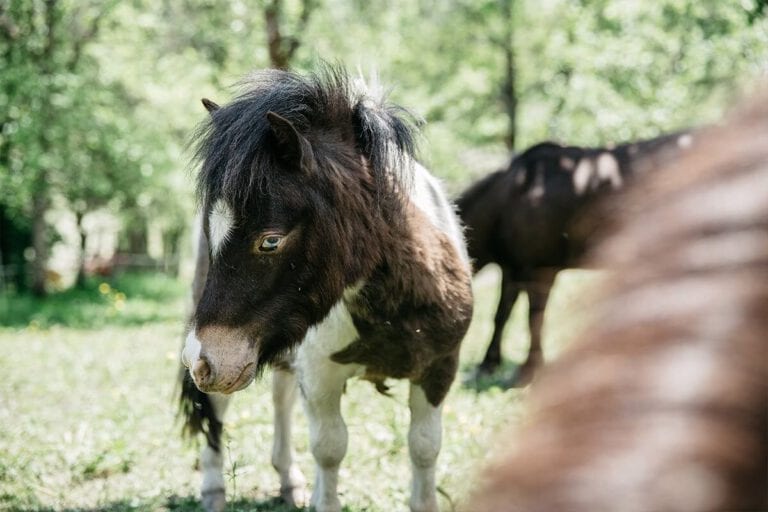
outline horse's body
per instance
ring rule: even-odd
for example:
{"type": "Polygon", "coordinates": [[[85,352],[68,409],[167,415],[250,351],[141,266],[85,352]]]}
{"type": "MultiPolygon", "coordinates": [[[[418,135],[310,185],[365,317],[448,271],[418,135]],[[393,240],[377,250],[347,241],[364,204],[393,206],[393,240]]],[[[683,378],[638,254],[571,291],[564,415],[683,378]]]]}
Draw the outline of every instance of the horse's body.
{"type": "Polygon", "coordinates": [[[602,245],[593,263],[612,270],[606,296],[594,303],[593,323],[568,350],[542,372],[531,395],[531,415],[521,432],[512,433],[517,448],[492,467],[466,510],[474,512],[567,510],[573,512],[604,510],[686,512],[768,510],[768,96],[765,92],[724,127],[701,131],[690,151],[668,168],[648,176],[622,199],[623,212],[618,215],[619,231],[602,245]]]}
{"type": "Polygon", "coordinates": [[[518,294],[525,290],[529,300],[530,351],[516,378],[515,384],[524,385],[532,378],[535,370],[543,361],[541,346],[541,327],[549,293],[557,273],[562,269],[576,265],[593,237],[596,223],[589,214],[606,192],[619,189],[630,176],[642,174],[661,165],[677,154],[680,148],[690,144],[691,134],[676,133],[648,140],[624,144],[611,148],[586,148],[560,145],[548,142],[535,145],[513,159],[508,169],[491,174],[468,188],[457,200],[459,212],[466,227],[467,244],[476,272],[489,263],[497,263],[502,269],[501,295],[495,318],[494,333],[479,371],[490,374],[500,365],[502,332],[518,294]]]}
{"type": "Polygon", "coordinates": [[[220,442],[222,416],[230,393],[247,386],[264,365],[274,365],[275,438],[272,461],[281,478],[281,495],[291,503],[303,478],[293,464],[290,445],[290,413],[298,379],[310,425],[310,447],[318,467],[311,503],[319,511],[338,511],[337,475],[347,444],[347,431],[340,413],[340,398],[347,380],[355,376],[374,381],[381,390],[385,378],[409,378],[411,418],[409,446],[414,475],[410,507],[416,511],[437,511],[434,476],[441,435],[440,407],[457,370],[459,346],[471,317],[470,269],[459,223],[437,181],[412,159],[413,133],[401,110],[353,90],[342,70],[326,70],[323,75],[306,78],[288,72],[270,71],[256,75],[250,90],[222,109],[207,101],[212,120],[202,133],[199,155],[203,162],[199,182],[204,224],[195,290],[197,302],[183,356],[193,380],[186,379],[181,399],[190,432],[206,431],[208,442],[202,453],[204,506],[217,511],[225,505],[220,442]]]}

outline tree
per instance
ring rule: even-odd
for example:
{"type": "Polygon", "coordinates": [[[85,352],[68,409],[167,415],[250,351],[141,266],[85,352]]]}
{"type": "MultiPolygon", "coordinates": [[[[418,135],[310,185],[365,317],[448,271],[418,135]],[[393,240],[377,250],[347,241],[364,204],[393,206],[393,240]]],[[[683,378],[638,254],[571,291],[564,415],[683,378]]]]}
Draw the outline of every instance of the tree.
{"type": "Polygon", "coordinates": [[[279,69],[288,69],[295,54],[302,42],[300,38],[305,32],[311,13],[316,7],[316,2],[312,0],[302,0],[300,13],[292,35],[285,35],[285,29],[281,27],[281,19],[284,9],[283,0],[269,0],[264,7],[264,16],[269,54],[271,67],[279,69]]]}

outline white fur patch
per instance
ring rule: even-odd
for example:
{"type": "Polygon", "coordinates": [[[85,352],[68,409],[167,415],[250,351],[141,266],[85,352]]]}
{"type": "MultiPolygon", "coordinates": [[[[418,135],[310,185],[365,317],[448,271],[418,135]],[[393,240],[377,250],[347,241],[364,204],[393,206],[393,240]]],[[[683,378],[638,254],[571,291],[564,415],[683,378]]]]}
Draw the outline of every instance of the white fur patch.
{"type": "Polygon", "coordinates": [[[219,253],[224,244],[228,239],[234,226],[234,216],[231,207],[223,200],[219,198],[214,205],[209,217],[209,238],[212,254],[215,255],[219,253]]]}
{"type": "Polygon", "coordinates": [[[579,194],[585,192],[591,180],[595,170],[593,161],[588,158],[582,158],[573,173],[573,177],[572,177],[575,190],[579,194]]]}
{"type": "Polygon", "coordinates": [[[410,195],[410,199],[427,217],[435,227],[447,235],[456,248],[457,252],[465,262],[469,261],[461,228],[454,210],[448,201],[442,185],[438,179],[432,175],[420,164],[414,162],[414,180],[410,195]]]}
{"type": "MultiPolygon", "coordinates": [[[[305,409],[309,418],[310,447],[317,464],[316,477],[311,504],[317,510],[340,511],[341,507],[337,494],[339,465],[346,452],[348,436],[346,427],[341,415],[340,400],[345,381],[352,376],[363,374],[363,365],[342,365],[329,360],[332,354],[342,349],[357,339],[358,334],[344,300],[339,300],[322,322],[310,328],[297,353],[296,367],[303,392],[305,409]]],[[[356,292],[357,286],[345,290],[345,296],[350,299],[356,292]]]]}
{"type": "Polygon", "coordinates": [[[693,136],[690,134],[682,134],[677,140],[677,144],[679,148],[683,149],[687,149],[691,147],[693,143],[693,136]]]}
{"type": "MultiPolygon", "coordinates": [[[[329,358],[333,354],[343,349],[359,337],[351,316],[343,300],[336,303],[323,321],[309,329],[302,344],[299,346],[296,363],[301,375],[305,375],[312,372],[317,360],[329,358]]],[[[352,298],[361,287],[360,283],[344,291],[345,298],[352,298]]]]}
{"type": "Polygon", "coordinates": [[[192,368],[194,364],[198,359],[201,351],[201,344],[195,334],[195,329],[191,328],[185,340],[185,344],[182,353],[182,363],[188,368],[192,368]]]}
{"type": "Polygon", "coordinates": [[[434,407],[429,403],[422,387],[411,383],[409,397],[409,405],[411,412],[411,421],[408,435],[409,453],[411,461],[412,475],[412,485],[410,507],[412,511],[431,512],[438,510],[437,501],[435,491],[435,466],[441,446],[442,434],[441,414],[442,406],[434,407]]]}
{"type": "Polygon", "coordinates": [[[611,187],[615,190],[621,188],[623,183],[618,162],[614,156],[607,152],[599,154],[596,161],[597,173],[601,181],[607,181],[611,183],[611,187]]]}

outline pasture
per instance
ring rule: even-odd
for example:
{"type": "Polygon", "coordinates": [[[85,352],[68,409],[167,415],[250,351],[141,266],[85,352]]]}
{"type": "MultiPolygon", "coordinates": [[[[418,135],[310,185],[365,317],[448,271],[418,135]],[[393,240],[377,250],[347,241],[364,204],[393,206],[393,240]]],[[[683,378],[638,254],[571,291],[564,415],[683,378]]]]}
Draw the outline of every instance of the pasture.
{"type": "MultiPolygon", "coordinates": [[[[69,293],[40,304],[26,298],[0,297],[0,426],[0,510],[55,511],[198,510],[200,475],[196,469],[197,447],[180,439],[176,418],[175,385],[184,316],[188,305],[187,285],[163,276],[127,276],[114,282],[94,281],[83,291],[69,293]]],[[[496,434],[524,418],[526,390],[501,390],[492,380],[468,385],[461,382],[481,358],[491,334],[500,278],[497,268],[488,268],[474,278],[475,314],[462,350],[462,370],[445,403],[443,448],[437,465],[441,509],[448,512],[465,497],[482,462],[515,439],[501,439],[496,434]]],[[[342,403],[350,434],[349,450],[341,469],[340,492],[346,511],[386,512],[407,509],[410,479],[407,449],[408,412],[406,383],[392,381],[392,398],[381,396],[366,382],[351,381],[342,403]]],[[[223,441],[229,510],[287,511],[273,499],[279,487],[277,476],[268,462],[272,436],[272,411],[268,379],[262,379],[235,396],[223,441]]],[[[547,358],[555,357],[585,320],[580,313],[600,279],[595,272],[565,271],[557,280],[545,321],[544,350],[547,358]]],[[[504,334],[504,357],[520,362],[527,349],[525,299],[521,297],[504,334]]],[[[297,406],[294,438],[299,466],[311,482],[314,473],[303,412],[297,406]]]]}

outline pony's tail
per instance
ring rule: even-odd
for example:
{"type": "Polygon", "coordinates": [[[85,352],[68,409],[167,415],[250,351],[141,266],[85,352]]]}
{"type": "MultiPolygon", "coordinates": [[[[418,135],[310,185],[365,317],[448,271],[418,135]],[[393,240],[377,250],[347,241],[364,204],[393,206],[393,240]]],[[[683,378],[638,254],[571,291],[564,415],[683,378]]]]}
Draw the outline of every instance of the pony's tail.
{"type": "Polygon", "coordinates": [[[220,446],[223,424],[217,417],[210,399],[208,395],[197,388],[186,368],[182,367],[179,373],[180,392],[179,397],[179,407],[178,414],[183,418],[182,433],[183,437],[194,438],[200,433],[204,434],[208,445],[216,451],[220,451],[220,446]]]}

